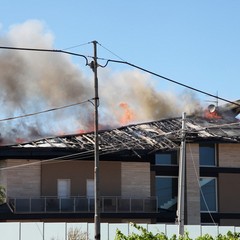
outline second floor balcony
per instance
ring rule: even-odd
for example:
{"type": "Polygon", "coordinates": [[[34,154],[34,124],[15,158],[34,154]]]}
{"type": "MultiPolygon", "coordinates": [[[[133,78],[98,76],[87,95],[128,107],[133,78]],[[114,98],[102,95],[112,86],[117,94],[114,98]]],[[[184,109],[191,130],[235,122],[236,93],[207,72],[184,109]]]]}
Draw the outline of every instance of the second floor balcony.
{"type": "MultiPolygon", "coordinates": [[[[77,196],[78,197],[43,197],[21,198],[8,198],[8,204],[11,209],[14,213],[19,213],[23,214],[36,213],[79,213],[83,212],[88,213],[94,213],[94,198],[82,197],[77,196]]],[[[153,213],[158,211],[158,201],[157,197],[141,198],[131,198],[115,196],[105,196],[100,198],[101,208],[101,213],[124,213],[122,212],[131,213],[141,212],[146,213],[153,213]]]]}

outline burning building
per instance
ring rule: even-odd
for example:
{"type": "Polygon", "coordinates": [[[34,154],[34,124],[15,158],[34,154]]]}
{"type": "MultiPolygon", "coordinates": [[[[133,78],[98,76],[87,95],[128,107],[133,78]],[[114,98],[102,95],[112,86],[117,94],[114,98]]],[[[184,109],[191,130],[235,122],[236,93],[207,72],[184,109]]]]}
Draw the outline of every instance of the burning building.
{"type": "MultiPolygon", "coordinates": [[[[100,128],[99,137],[101,222],[160,222],[175,223],[176,216],[179,151],[181,139],[182,119],[178,117],[185,110],[188,114],[186,121],[186,183],[185,218],[186,224],[216,223],[222,225],[240,225],[240,193],[236,191],[240,176],[240,162],[239,158],[240,130],[239,121],[235,118],[240,111],[239,102],[221,107],[210,106],[205,112],[201,111],[197,100],[190,94],[183,94],[177,97],[172,94],[157,91],[149,76],[135,71],[129,71],[113,74],[104,71],[99,73],[104,80],[99,82],[100,106],[100,128]]],[[[94,167],[94,142],[92,107],[93,88],[91,81],[67,57],[58,54],[0,51],[0,77],[1,87],[0,91],[1,113],[0,157],[0,183],[6,190],[7,202],[0,206],[0,221],[93,221],[94,211],[94,193],[93,189],[94,167]],[[25,121],[16,122],[16,116],[39,112],[44,109],[55,108],[77,102],[81,103],[78,108],[65,109],[60,112],[56,111],[25,121]],[[63,135],[72,131],[76,134],[63,135]]],[[[44,30],[38,21],[29,21],[21,25],[14,26],[0,41],[2,45],[21,46],[53,49],[53,36],[44,30]]]]}
{"type": "MultiPolygon", "coordinates": [[[[178,175],[179,151],[181,139],[182,118],[166,118],[156,121],[134,124],[99,132],[101,222],[124,222],[128,221],[156,223],[157,222],[174,223],[176,218],[176,211],[178,196],[178,175]]],[[[7,195],[7,203],[1,206],[0,221],[19,221],[23,220],[46,221],[83,221],[92,222],[94,214],[94,191],[93,186],[94,170],[94,132],[48,138],[1,147],[0,156],[0,183],[5,187],[7,195]]],[[[186,116],[186,155],[185,224],[201,224],[240,225],[240,210],[239,205],[240,195],[236,185],[240,180],[240,163],[239,159],[240,151],[240,125],[239,120],[235,118],[240,109],[237,104],[216,108],[211,106],[202,114],[186,116]]]]}

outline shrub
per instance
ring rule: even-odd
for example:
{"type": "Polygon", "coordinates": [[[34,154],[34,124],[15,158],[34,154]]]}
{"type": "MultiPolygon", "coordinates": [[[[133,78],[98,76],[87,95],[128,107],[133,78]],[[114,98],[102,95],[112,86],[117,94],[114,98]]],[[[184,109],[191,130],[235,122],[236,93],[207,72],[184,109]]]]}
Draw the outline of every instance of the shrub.
{"type": "Polygon", "coordinates": [[[2,186],[0,186],[0,204],[2,204],[6,202],[6,192],[4,187],[2,186]]]}
{"type": "MultiPolygon", "coordinates": [[[[164,233],[160,233],[154,234],[150,232],[145,228],[136,224],[132,223],[130,223],[133,227],[140,231],[138,232],[140,233],[132,233],[128,236],[124,235],[121,231],[117,229],[116,233],[115,240],[192,240],[189,236],[189,232],[185,232],[184,235],[180,235],[178,238],[175,234],[170,238],[167,237],[164,233]]],[[[240,240],[240,233],[233,233],[230,231],[225,235],[220,234],[216,237],[212,237],[211,235],[207,234],[198,237],[194,240],[240,240]]]]}

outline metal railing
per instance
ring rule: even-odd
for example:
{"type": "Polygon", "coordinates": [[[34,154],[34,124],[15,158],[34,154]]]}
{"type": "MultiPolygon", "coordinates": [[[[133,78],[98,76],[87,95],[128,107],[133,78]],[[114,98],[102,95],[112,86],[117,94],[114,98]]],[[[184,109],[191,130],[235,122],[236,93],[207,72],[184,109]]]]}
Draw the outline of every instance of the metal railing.
{"type": "MultiPolygon", "coordinates": [[[[32,197],[30,198],[8,198],[8,203],[10,207],[14,213],[63,213],[70,212],[68,213],[83,212],[90,213],[94,212],[94,198],[82,197],[32,197]]],[[[141,198],[114,197],[110,196],[111,197],[101,197],[101,212],[115,213],[122,212],[158,212],[158,204],[157,197],[141,198]]]]}

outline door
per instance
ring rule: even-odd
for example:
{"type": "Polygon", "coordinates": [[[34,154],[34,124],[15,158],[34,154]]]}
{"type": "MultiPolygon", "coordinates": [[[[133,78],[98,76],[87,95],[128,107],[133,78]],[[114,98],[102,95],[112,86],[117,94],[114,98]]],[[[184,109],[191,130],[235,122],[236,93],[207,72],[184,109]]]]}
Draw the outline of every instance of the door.
{"type": "Polygon", "coordinates": [[[58,192],[58,197],[60,198],[69,197],[70,195],[70,179],[58,179],[58,184],[57,188],[58,192]]]}

